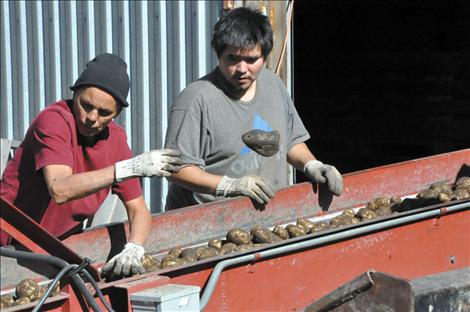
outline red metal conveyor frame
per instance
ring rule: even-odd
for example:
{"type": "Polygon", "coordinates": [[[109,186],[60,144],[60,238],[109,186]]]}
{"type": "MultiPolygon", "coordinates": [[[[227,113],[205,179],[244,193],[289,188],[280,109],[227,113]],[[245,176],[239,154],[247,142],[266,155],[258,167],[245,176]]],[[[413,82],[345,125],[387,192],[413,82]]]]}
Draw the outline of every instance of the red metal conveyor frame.
{"type": "MultiPolygon", "coordinates": [[[[261,248],[248,252],[220,256],[175,268],[171,268],[109,283],[100,282],[102,290],[117,311],[131,310],[129,298],[132,293],[169,283],[200,286],[203,292],[214,266],[221,261],[247,255],[253,253],[255,260],[227,268],[222,272],[206,309],[210,311],[227,310],[231,311],[252,310],[279,311],[298,310],[368,270],[375,270],[403,278],[409,279],[470,267],[470,208],[446,214],[445,204],[435,208],[441,213],[423,219],[347,237],[303,249],[261,259],[255,256],[283,245],[306,242],[356,228],[365,228],[395,219],[400,219],[403,215],[386,217],[340,230],[331,230],[321,234],[309,235],[261,248]]],[[[295,221],[299,217],[312,217],[363,205],[372,198],[379,196],[410,196],[438,181],[453,182],[460,174],[469,175],[470,149],[458,151],[370,169],[344,175],[344,190],[341,197],[333,198],[331,202],[308,183],[303,183],[281,190],[264,210],[256,210],[249,199],[240,198],[189,207],[178,210],[155,215],[150,235],[145,247],[148,253],[157,254],[176,246],[182,247],[206,242],[211,238],[224,236],[227,231],[234,227],[249,228],[257,223],[266,227],[295,221]]],[[[101,265],[124,244],[128,229],[126,222],[92,229],[63,241],[66,246],[81,256],[94,259],[101,265]]],[[[6,270],[2,266],[2,287],[10,285],[31,273],[17,267],[6,270]]],[[[61,306],[50,310],[73,311],[77,308],[71,291],[70,298],[61,306]]],[[[434,209],[430,207],[419,211],[406,212],[403,217],[434,209]]]]}

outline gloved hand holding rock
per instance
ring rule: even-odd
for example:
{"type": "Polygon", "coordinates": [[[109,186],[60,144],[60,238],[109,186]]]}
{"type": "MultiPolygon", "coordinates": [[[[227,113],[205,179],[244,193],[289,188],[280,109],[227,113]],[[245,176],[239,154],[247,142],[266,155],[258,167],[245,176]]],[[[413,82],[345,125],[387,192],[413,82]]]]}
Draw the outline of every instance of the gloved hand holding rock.
{"type": "Polygon", "coordinates": [[[120,253],[115,256],[105,264],[102,269],[102,273],[106,276],[111,274],[117,276],[126,276],[138,274],[143,274],[146,272],[141,262],[141,259],[145,252],[144,247],[140,245],[130,242],[128,242],[120,253]]]}
{"type": "Polygon", "coordinates": [[[239,196],[243,195],[251,198],[260,204],[267,204],[269,200],[273,198],[275,194],[275,189],[269,181],[259,176],[253,175],[248,175],[240,178],[231,178],[227,176],[223,176],[216,188],[216,195],[228,197],[239,196]]]}
{"type": "Polygon", "coordinates": [[[309,179],[314,183],[318,183],[322,184],[326,182],[330,191],[338,197],[342,192],[343,186],[342,176],[335,167],[330,165],[324,164],[320,161],[316,160],[311,160],[305,164],[304,168],[304,172],[308,179],[309,179]]]}
{"type": "Polygon", "coordinates": [[[136,177],[151,177],[155,176],[160,177],[166,177],[171,175],[171,173],[180,171],[178,166],[182,163],[181,153],[179,151],[171,149],[163,149],[159,150],[154,150],[146,152],[132,158],[115,163],[115,178],[118,183],[126,179],[136,177]]]}

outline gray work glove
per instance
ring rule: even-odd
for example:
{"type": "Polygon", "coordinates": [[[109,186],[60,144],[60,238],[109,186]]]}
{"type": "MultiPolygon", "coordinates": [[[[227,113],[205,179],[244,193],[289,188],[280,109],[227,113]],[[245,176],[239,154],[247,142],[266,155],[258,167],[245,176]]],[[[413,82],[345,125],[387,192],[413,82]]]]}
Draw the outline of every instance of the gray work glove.
{"type": "Polygon", "coordinates": [[[144,274],[146,271],[141,262],[141,259],[145,252],[144,247],[140,245],[130,242],[128,242],[120,253],[116,255],[104,265],[101,272],[105,275],[110,275],[125,276],[139,274],[144,274]]]}
{"type": "Polygon", "coordinates": [[[164,149],[160,150],[154,150],[146,152],[132,158],[115,163],[115,178],[116,182],[120,182],[126,179],[136,177],[150,177],[154,176],[161,177],[165,177],[170,176],[172,172],[179,172],[179,166],[182,162],[181,154],[179,151],[170,149],[164,149]]]}
{"type": "Polygon", "coordinates": [[[342,177],[338,171],[335,167],[330,165],[324,164],[320,161],[316,160],[311,160],[305,164],[304,168],[304,172],[308,179],[309,179],[314,183],[318,183],[322,184],[326,182],[330,191],[337,196],[338,196],[342,193],[343,185],[342,177]]]}
{"type": "Polygon", "coordinates": [[[275,190],[271,183],[267,180],[261,177],[254,175],[249,175],[239,178],[231,178],[227,176],[223,176],[216,188],[216,195],[228,197],[239,196],[243,195],[251,198],[260,204],[267,204],[269,200],[273,198],[275,194],[275,190]]]}

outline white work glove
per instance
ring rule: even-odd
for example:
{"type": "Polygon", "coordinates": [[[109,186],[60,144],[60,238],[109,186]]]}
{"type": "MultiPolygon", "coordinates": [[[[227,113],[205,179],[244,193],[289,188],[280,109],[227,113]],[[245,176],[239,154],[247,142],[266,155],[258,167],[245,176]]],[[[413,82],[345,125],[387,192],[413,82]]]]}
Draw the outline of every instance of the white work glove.
{"type": "Polygon", "coordinates": [[[120,253],[116,255],[103,266],[102,273],[107,276],[111,274],[121,276],[125,276],[138,274],[143,274],[146,272],[141,262],[141,259],[145,252],[144,247],[140,245],[130,242],[128,242],[120,253]]]}
{"type": "Polygon", "coordinates": [[[343,185],[342,177],[338,171],[334,166],[324,164],[320,161],[316,160],[311,160],[305,164],[304,168],[304,172],[307,177],[314,183],[318,183],[322,184],[326,182],[329,190],[337,196],[338,196],[342,193],[343,185]]]}
{"type": "Polygon", "coordinates": [[[165,177],[170,176],[172,172],[179,172],[179,166],[182,162],[181,154],[179,151],[171,149],[163,149],[161,150],[154,150],[146,152],[132,158],[115,163],[115,178],[116,182],[120,182],[128,178],[137,177],[153,177],[151,176],[165,177]]]}
{"type": "Polygon", "coordinates": [[[269,200],[273,198],[275,194],[275,190],[271,183],[267,180],[261,177],[254,175],[248,175],[240,178],[231,178],[227,176],[223,176],[216,188],[216,195],[221,196],[230,197],[244,195],[249,197],[253,199],[260,204],[267,204],[269,200]]]}

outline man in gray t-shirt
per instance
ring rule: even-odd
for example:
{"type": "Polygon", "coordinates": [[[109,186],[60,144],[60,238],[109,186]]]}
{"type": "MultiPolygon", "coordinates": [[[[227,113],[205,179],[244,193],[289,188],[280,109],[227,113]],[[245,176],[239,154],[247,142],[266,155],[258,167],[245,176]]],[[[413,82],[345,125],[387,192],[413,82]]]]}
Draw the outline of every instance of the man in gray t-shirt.
{"type": "Polygon", "coordinates": [[[172,107],[165,146],[181,151],[185,166],[176,174],[169,178],[171,182],[167,198],[167,210],[215,200],[219,197],[227,197],[243,195],[248,196],[261,205],[267,204],[274,195],[275,191],[288,185],[288,163],[304,173],[314,183],[327,183],[330,190],[339,197],[342,190],[342,179],[335,167],[317,161],[304,142],[309,139],[309,135],[299,117],[282,81],[270,71],[264,68],[265,61],[272,48],[272,28],[267,18],[259,12],[246,8],[238,8],[224,15],[215,25],[212,45],[218,56],[219,66],[206,76],[192,83],[180,93],[172,107]],[[254,129],[268,131],[277,130],[280,134],[279,150],[275,155],[266,157],[256,153],[245,145],[241,139],[242,135],[254,129]]]}

